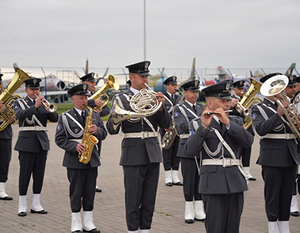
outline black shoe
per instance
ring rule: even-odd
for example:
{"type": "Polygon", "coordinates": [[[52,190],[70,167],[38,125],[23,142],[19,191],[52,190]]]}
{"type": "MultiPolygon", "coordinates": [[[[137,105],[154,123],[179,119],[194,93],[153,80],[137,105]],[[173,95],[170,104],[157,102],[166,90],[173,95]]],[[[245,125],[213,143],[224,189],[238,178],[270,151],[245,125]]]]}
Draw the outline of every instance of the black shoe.
{"type": "Polygon", "coordinates": [[[256,178],[252,177],[248,178],[249,181],[256,181],[256,178]]]}
{"type": "Polygon", "coordinates": [[[31,213],[43,214],[47,214],[48,212],[44,210],[38,211],[34,211],[36,210],[31,209],[31,213]]]}
{"type": "Polygon", "coordinates": [[[82,233],[82,231],[80,230],[75,230],[77,231],[72,231],[72,233],[82,233]]]}
{"type": "Polygon", "coordinates": [[[87,232],[96,233],[101,233],[99,232],[101,231],[96,228],[93,229],[89,231],[83,229],[83,232],[87,232]]]}
{"type": "Polygon", "coordinates": [[[173,183],[173,185],[179,186],[183,186],[183,182],[182,184],[180,181],[176,183],[173,183]]]}
{"type": "Polygon", "coordinates": [[[290,215],[296,217],[298,217],[300,215],[298,211],[293,211],[295,212],[290,212],[290,215]]]}
{"type": "Polygon", "coordinates": [[[6,201],[10,200],[13,200],[13,198],[8,196],[4,196],[6,197],[0,197],[0,200],[8,200],[6,201]]]}
{"type": "Polygon", "coordinates": [[[19,215],[17,216],[24,217],[28,214],[25,212],[21,212],[17,214],[19,215]]]}
{"type": "Polygon", "coordinates": [[[167,184],[166,182],[166,186],[170,186],[169,187],[173,185],[172,182],[168,182],[167,184]]]}
{"type": "Polygon", "coordinates": [[[205,221],[205,217],[204,219],[200,219],[194,218],[195,221],[199,221],[204,222],[205,221]]]}
{"type": "Polygon", "coordinates": [[[194,223],[194,219],[185,219],[185,223],[190,224],[194,223]]]}
{"type": "Polygon", "coordinates": [[[101,189],[97,187],[95,191],[98,192],[102,192],[102,189],[101,189]]]}

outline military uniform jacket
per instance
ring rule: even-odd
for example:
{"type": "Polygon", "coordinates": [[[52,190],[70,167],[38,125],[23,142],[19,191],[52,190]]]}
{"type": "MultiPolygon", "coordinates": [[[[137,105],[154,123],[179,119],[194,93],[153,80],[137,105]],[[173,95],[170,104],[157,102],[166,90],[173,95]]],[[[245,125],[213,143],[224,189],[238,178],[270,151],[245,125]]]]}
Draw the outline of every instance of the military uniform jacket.
{"type": "MultiPolygon", "coordinates": [[[[158,163],[162,161],[162,155],[158,137],[150,137],[145,139],[137,138],[124,138],[122,142],[122,150],[120,162],[120,165],[124,166],[137,165],[146,165],[150,163],[158,163]]],[[[127,120],[122,122],[120,127],[119,125],[115,131],[113,128],[112,114],[111,113],[106,126],[109,133],[113,135],[118,133],[121,127],[123,133],[127,133],[140,132],[144,131],[153,132],[150,127],[143,118],[139,120],[127,120]]],[[[150,121],[156,133],[158,129],[158,126],[162,128],[169,128],[171,125],[171,117],[164,107],[162,111],[158,111],[153,115],[146,118],[150,121]]],[[[114,98],[112,104],[113,105],[114,101],[121,101],[120,106],[127,110],[133,111],[130,106],[127,97],[130,95],[134,96],[132,91],[128,90],[125,94],[121,94],[114,98]]]]}
{"type": "MultiPolygon", "coordinates": [[[[11,124],[10,124],[2,131],[0,131],[0,139],[12,139],[12,135],[13,136],[11,124]]],[[[0,124],[2,123],[1,121],[0,124]]]]}
{"type": "MultiPolygon", "coordinates": [[[[188,158],[192,158],[195,156],[188,156],[185,152],[185,144],[187,140],[189,132],[189,122],[198,116],[200,116],[204,107],[204,104],[200,103],[196,103],[196,111],[198,112],[194,112],[193,108],[185,101],[184,103],[176,105],[174,108],[174,118],[176,126],[177,132],[181,135],[186,135],[186,137],[184,138],[180,138],[179,142],[179,146],[177,154],[178,157],[188,158]],[[184,115],[182,111],[184,111],[184,115]]],[[[196,156],[199,158],[199,155],[196,156]]]]}
{"type": "Polygon", "coordinates": [[[42,105],[36,109],[33,103],[28,96],[23,99],[19,99],[14,102],[14,109],[17,119],[19,119],[19,125],[20,129],[18,139],[14,149],[18,151],[31,152],[36,153],[40,152],[40,147],[44,150],[49,150],[50,148],[48,136],[46,131],[42,130],[43,131],[35,131],[34,128],[36,127],[40,127],[39,123],[34,118],[36,117],[43,127],[47,127],[47,119],[51,122],[57,122],[58,118],[58,113],[56,112],[51,113],[46,110],[42,105]],[[32,130],[26,130],[22,131],[23,126],[27,128],[32,127],[32,130]],[[41,146],[37,145],[38,141],[41,146]]]}
{"type": "MultiPolygon", "coordinates": [[[[190,124],[190,134],[191,134],[186,143],[186,153],[191,156],[195,154],[201,154],[201,160],[206,159],[213,159],[232,158],[232,156],[222,144],[216,133],[210,128],[212,127],[219,131],[219,132],[234,153],[238,160],[241,156],[241,151],[245,148],[250,147],[253,142],[253,136],[247,130],[243,128],[243,122],[242,118],[235,116],[228,116],[230,123],[229,130],[225,125],[221,125],[213,118],[207,131],[202,125],[201,118],[194,119],[190,124]],[[208,149],[205,149],[206,145],[208,149]]],[[[221,165],[207,165],[201,166],[200,173],[200,179],[199,192],[203,194],[228,194],[241,192],[247,190],[247,185],[244,177],[237,166],[232,166],[224,167],[221,165]]]]}
{"type": "Polygon", "coordinates": [[[277,107],[272,102],[265,98],[263,103],[253,106],[251,110],[252,112],[252,121],[256,131],[262,138],[260,141],[260,154],[257,163],[261,165],[275,167],[292,167],[295,163],[299,165],[300,163],[300,157],[297,151],[295,139],[288,140],[284,139],[276,139],[264,138],[262,137],[268,134],[276,135],[289,133],[291,134],[292,132],[288,126],[277,113],[277,107]],[[261,114],[266,114],[265,117],[261,114]]]}
{"type": "MultiPolygon", "coordinates": [[[[55,141],[57,145],[61,148],[65,150],[63,161],[63,166],[70,168],[79,169],[84,169],[92,167],[96,167],[100,165],[99,153],[95,144],[91,157],[90,163],[84,164],[79,162],[78,153],[76,149],[77,144],[82,141],[81,140],[83,136],[85,124],[84,124],[81,115],[80,117],[78,113],[73,107],[73,109],[60,115],[56,131],[55,137],[55,141]],[[68,114],[71,116],[70,118],[68,114]],[[82,127],[78,126],[81,125],[82,127]]],[[[100,141],[105,139],[107,135],[107,132],[101,119],[99,113],[93,111],[92,120],[92,124],[96,125],[98,130],[95,135],[98,139],[100,141]]],[[[87,114],[89,113],[89,110],[86,110],[87,114]]]]}
{"type": "MultiPolygon", "coordinates": [[[[179,103],[179,102],[181,98],[180,96],[175,94],[174,97],[175,95],[175,100],[172,99],[170,95],[166,93],[165,95],[164,93],[165,99],[164,106],[165,108],[172,117],[173,114],[174,106],[179,103]]],[[[164,136],[165,132],[165,130],[164,129],[160,129],[161,139],[164,136]]]]}

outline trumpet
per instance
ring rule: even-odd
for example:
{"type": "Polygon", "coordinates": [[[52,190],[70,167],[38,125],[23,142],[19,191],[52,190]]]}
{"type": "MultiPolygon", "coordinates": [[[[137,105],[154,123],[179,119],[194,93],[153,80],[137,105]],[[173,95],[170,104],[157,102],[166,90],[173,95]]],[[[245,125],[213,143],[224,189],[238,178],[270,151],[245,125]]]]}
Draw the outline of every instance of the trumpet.
{"type": "MultiPolygon", "coordinates": [[[[51,112],[51,113],[56,111],[57,109],[57,105],[53,103],[51,103],[45,99],[42,101],[42,105],[45,109],[46,110],[49,112],[51,112]]],[[[40,97],[36,94],[33,94],[37,97],[36,98],[40,97]]]]}

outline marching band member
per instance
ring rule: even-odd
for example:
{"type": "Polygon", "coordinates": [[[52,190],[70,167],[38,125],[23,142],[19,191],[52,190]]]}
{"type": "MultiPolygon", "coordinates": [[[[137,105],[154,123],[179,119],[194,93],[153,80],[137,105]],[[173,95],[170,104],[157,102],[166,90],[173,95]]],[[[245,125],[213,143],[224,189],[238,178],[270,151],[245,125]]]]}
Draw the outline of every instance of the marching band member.
{"type": "MultiPolygon", "coordinates": [[[[244,80],[235,81],[232,85],[234,91],[234,95],[232,95],[233,100],[232,98],[231,108],[232,112],[228,114],[230,115],[234,115],[242,117],[244,120],[245,116],[245,115],[237,110],[237,104],[242,98],[245,94],[245,82],[244,80]]],[[[243,170],[246,176],[246,179],[250,181],[254,181],[257,179],[252,176],[252,174],[251,176],[250,169],[251,147],[247,148],[244,148],[242,154],[242,162],[243,170]]],[[[248,130],[254,137],[254,132],[251,125],[248,130]]]]}
{"type": "MultiPolygon", "coordinates": [[[[179,138],[176,134],[176,130],[172,132],[176,135],[174,140],[173,143],[170,148],[166,149],[162,148],[163,160],[163,164],[165,172],[165,182],[166,186],[178,185],[181,186],[183,185],[178,177],[178,172],[180,160],[177,156],[179,138]]],[[[165,101],[164,105],[169,114],[173,115],[173,110],[175,105],[178,104],[181,98],[177,93],[176,95],[177,85],[177,77],[175,76],[171,76],[166,79],[163,83],[166,87],[165,101]]],[[[171,131],[172,127],[168,128],[170,129],[162,129],[160,130],[161,136],[161,138],[163,138],[165,133],[171,131]]]]}
{"type": "MultiPolygon", "coordinates": [[[[5,201],[13,200],[13,198],[7,195],[5,191],[5,185],[8,178],[9,165],[11,160],[12,144],[12,135],[13,137],[11,125],[14,121],[15,123],[15,118],[11,117],[9,120],[9,125],[2,131],[0,131],[0,149],[1,147],[0,154],[0,162],[1,160],[0,167],[0,200],[7,200],[5,201]]],[[[2,77],[3,75],[0,71],[0,94],[1,94],[3,90],[2,77]]],[[[4,105],[1,101],[0,104],[0,111],[5,108],[5,103],[4,105]]]]}
{"type": "Polygon", "coordinates": [[[204,104],[197,102],[199,95],[199,80],[192,80],[194,81],[189,81],[181,85],[184,91],[184,95],[185,99],[184,103],[176,105],[174,109],[174,118],[179,135],[180,133],[179,148],[177,154],[181,161],[181,167],[183,179],[183,190],[185,201],[185,223],[193,223],[195,220],[200,221],[204,221],[205,217],[203,206],[202,195],[198,191],[198,187],[200,175],[198,171],[196,161],[199,162],[199,155],[195,156],[198,158],[191,157],[186,154],[185,144],[189,135],[189,123],[192,119],[196,118],[201,115],[204,104]]]}
{"type": "MultiPolygon", "coordinates": [[[[92,107],[90,108],[95,108],[96,106],[100,107],[96,110],[100,113],[101,118],[108,115],[110,111],[106,104],[103,108],[99,108],[105,103],[100,99],[91,99],[89,100],[88,101],[88,106],[92,107]]],[[[88,84],[88,90],[92,96],[96,91],[96,86],[97,86],[95,82],[95,73],[92,72],[92,73],[87,74],[84,76],[80,78],[82,82],[83,83],[88,84]]],[[[95,191],[98,192],[102,192],[102,189],[97,186],[97,183],[96,186],[95,191]]],[[[101,165],[102,163],[101,151],[100,150],[99,149],[99,154],[101,165]]],[[[100,149],[102,141],[100,140],[99,139],[98,148],[100,149]]],[[[100,166],[99,165],[97,172],[98,170],[98,176],[100,171],[100,166]]]]}
{"type": "MultiPolygon", "coordinates": [[[[292,76],[289,76],[289,84],[286,88],[285,91],[287,95],[291,100],[291,102],[295,107],[296,108],[298,113],[300,113],[299,95],[300,91],[300,75],[297,79],[297,76],[294,75],[290,75],[292,76]]],[[[296,217],[300,216],[299,215],[299,207],[297,197],[297,189],[299,193],[300,191],[300,186],[299,175],[300,171],[299,166],[298,166],[296,179],[295,184],[293,187],[293,192],[290,209],[290,215],[296,217]]],[[[298,144],[299,146],[299,141],[298,144]]]]}
{"type": "MultiPolygon", "coordinates": [[[[85,109],[87,104],[88,88],[87,84],[79,84],[79,85],[72,87],[68,92],[71,96],[74,107],[73,109],[60,115],[56,131],[55,140],[56,144],[65,151],[63,162],[63,166],[67,168],[67,174],[70,185],[69,194],[72,214],[71,229],[72,232],[81,232],[82,227],[84,232],[101,233],[95,226],[93,220],[93,211],[97,173],[97,167],[100,165],[99,155],[95,144],[92,152],[90,161],[86,164],[79,162],[78,154],[82,153],[87,145],[82,144],[82,139],[86,125],[87,116],[91,113],[85,109]],[[83,206],[83,223],[82,223],[80,211],[83,206]]],[[[107,134],[106,130],[100,117],[99,113],[93,111],[92,116],[91,124],[89,127],[89,131],[100,140],[104,140],[107,134]]]]}
{"type": "Polygon", "coordinates": [[[40,202],[40,196],[44,178],[47,156],[49,148],[49,141],[47,133],[47,119],[51,122],[57,122],[58,118],[58,112],[48,112],[42,105],[44,101],[44,96],[39,96],[40,90],[40,85],[41,79],[37,78],[32,78],[25,81],[25,91],[27,95],[24,99],[19,99],[14,102],[14,109],[17,119],[19,119],[19,125],[20,129],[17,142],[14,149],[19,152],[20,169],[19,178],[19,202],[18,215],[22,217],[27,216],[27,198],[26,200],[27,191],[31,175],[33,176],[33,198],[31,208],[31,213],[48,214],[41,205],[40,202]]]}
{"type": "MultiPolygon", "coordinates": [[[[146,233],[150,231],[155,203],[159,175],[160,163],[162,159],[161,150],[159,144],[157,131],[158,125],[162,128],[169,128],[171,124],[171,116],[162,105],[159,110],[152,116],[129,120],[124,120],[115,130],[111,112],[107,125],[107,129],[110,134],[117,134],[121,127],[124,134],[124,138],[122,142],[122,152],[120,161],[120,165],[123,166],[125,194],[125,198],[126,220],[128,232],[135,232],[146,233]]],[[[120,106],[126,110],[134,111],[130,108],[129,100],[129,96],[132,96],[145,88],[148,81],[149,72],[148,68],[150,64],[149,60],[126,66],[129,70],[129,78],[131,82],[131,88],[124,94],[117,95],[114,99],[120,106]]],[[[156,96],[159,102],[165,102],[164,97],[162,93],[158,92],[156,96]]]]}
{"type": "Polygon", "coordinates": [[[246,180],[242,173],[241,163],[239,159],[243,148],[249,147],[253,142],[253,137],[248,131],[243,128],[243,122],[242,118],[235,116],[227,116],[224,110],[229,110],[231,97],[229,92],[230,86],[230,82],[222,82],[214,85],[209,86],[202,90],[205,93],[207,105],[203,110],[200,118],[194,119],[190,124],[190,136],[186,143],[186,152],[188,156],[193,156],[201,153],[201,160],[199,192],[202,193],[206,217],[205,222],[205,226],[207,233],[238,233],[244,200],[244,196],[243,192],[247,190],[247,185],[246,180]]]}
{"type": "MultiPolygon", "coordinates": [[[[284,233],[289,232],[289,226],[290,208],[292,193],[296,175],[296,164],[300,164],[300,157],[296,145],[295,139],[296,137],[291,130],[281,107],[277,107],[274,95],[273,96],[265,97],[263,103],[256,105],[252,107],[252,123],[257,133],[261,136],[260,143],[260,154],[257,163],[262,166],[262,176],[265,183],[264,189],[265,207],[267,217],[269,222],[268,225],[268,229],[270,233],[277,232],[284,233]]],[[[265,82],[270,78],[277,75],[282,75],[279,73],[272,73],[261,78],[260,81],[265,82]]],[[[287,103],[284,100],[283,106],[287,107],[287,103]]],[[[281,98],[280,93],[276,97],[281,98]]]]}

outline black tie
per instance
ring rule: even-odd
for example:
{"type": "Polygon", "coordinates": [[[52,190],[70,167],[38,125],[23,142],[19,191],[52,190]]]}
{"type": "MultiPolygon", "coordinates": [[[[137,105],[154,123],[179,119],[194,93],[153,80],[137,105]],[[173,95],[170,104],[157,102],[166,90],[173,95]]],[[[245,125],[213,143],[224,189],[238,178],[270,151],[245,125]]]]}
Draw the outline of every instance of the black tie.
{"type": "Polygon", "coordinates": [[[193,109],[195,113],[197,113],[196,108],[195,104],[194,106],[193,104],[193,109]]]}
{"type": "Polygon", "coordinates": [[[83,110],[81,114],[83,121],[84,125],[85,124],[86,118],[85,110],[84,112],[83,110]]]}
{"type": "Polygon", "coordinates": [[[34,98],[33,103],[34,106],[36,102],[34,98]]]}
{"type": "Polygon", "coordinates": [[[172,99],[174,103],[175,100],[175,96],[176,95],[172,94],[172,99]]]}

